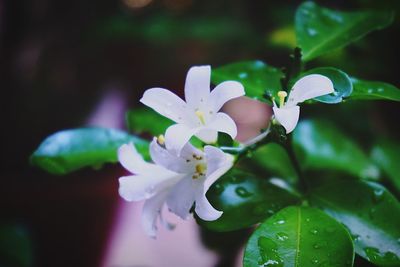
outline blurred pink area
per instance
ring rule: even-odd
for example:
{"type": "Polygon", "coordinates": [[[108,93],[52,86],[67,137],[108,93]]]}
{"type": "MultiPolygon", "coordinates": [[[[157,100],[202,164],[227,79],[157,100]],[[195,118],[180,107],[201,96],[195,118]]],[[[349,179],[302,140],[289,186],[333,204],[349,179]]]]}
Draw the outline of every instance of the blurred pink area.
{"type": "Polygon", "coordinates": [[[238,134],[236,138],[238,141],[243,142],[260,134],[260,130],[266,127],[270,117],[272,116],[272,109],[266,104],[256,100],[245,97],[241,97],[236,99],[231,100],[224,105],[223,110],[233,118],[236,123],[238,130],[238,134]]]}
{"type": "Polygon", "coordinates": [[[201,267],[214,266],[217,260],[217,256],[212,252],[206,249],[201,243],[197,224],[192,217],[185,221],[180,219],[173,214],[165,211],[163,215],[168,222],[172,222],[177,225],[174,230],[170,231],[159,225],[158,230],[157,239],[149,238],[144,232],[141,225],[141,210],[144,202],[136,203],[131,203],[120,200],[119,209],[116,219],[115,227],[110,240],[109,247],[104,260],[103,267],[120,266],[131,266],[184,267],[201,267]]]}
{"type": "MultiPolygon", "coordinates": [[[[129,203],[120,199],[115,216],[113,228],[110,233],[109,241],[104,256],[101,267],[118,267],[133,266],[176,267],[211,267],[216,265],[218,257],[215,253],[207,249],[202,245],[199,233],[199,227],[192,216],[185,221],[170,213],[165,210],[164,216],[167,221],[172,222],[177,225],[173,231],[166,230],[163,226],[159,225],[157,239],[151,239],[144,233],[141,223],[141,210],[144,202],[129,203]]],[[[271,115],[271,110],[266,104],[244,97],[230,101],[224,106],[224,110],[234,119],[238,127],[238,141],[244,141],[259,134],[261,129],[267,126],[266,123],[271,115]]],[[[127,106],[126,99],[115,86],[110,86],[103,96],[96,109],[87,121],[87,125],[104,127],[121,128],[123,124],[124,113],[127,106]]],[[[242,266],[242,252],[237,256],[236,266],[242,266]]],[[[111,177],[117,183],[119,177],[111,177]]]]}

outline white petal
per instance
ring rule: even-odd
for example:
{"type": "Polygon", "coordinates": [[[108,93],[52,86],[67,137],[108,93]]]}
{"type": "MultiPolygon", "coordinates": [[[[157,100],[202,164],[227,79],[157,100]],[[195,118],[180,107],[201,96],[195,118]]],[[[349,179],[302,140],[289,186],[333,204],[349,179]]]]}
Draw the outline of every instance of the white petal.
{"type": "Polygon", "coordinates": [[[303,77],[295,83],[292,89],[289,94],[287,103],[285,104],[288,106],[293,106],[306,100],[314,98],[320,96],[332,93],[334,92],[334,88],[332,83],[330,79],[325,76],[318,74],[312,74],[303,77]]]}
{"type": "Polygon", "coordinates": [[[300,111],[300,107],[298,106],[279,108],[275,106],[273,109],[275,117],[282,126],[286,129],[286,133],[289,133],[293,131],[298,123],[300,111]]]}
{"type": "Polygon", "coordinates": [[[217,130],[212,129],[208,128],[201,128],[197,134],[196,132],[196,137],[197,137],[202,141],[205,143],[210,144],[217,142],[218,134],[217,130]]]}
{"type": "Polygon", "coordinates": [[[157,219],[160,214],[161,214],[162,208],[168,194],[168,190],[166,190],[145,201],[142,212],[141,221],[142,219],[142,225],[147,235],[154,238],[156,237],[157,227],[157,219]]]}
{"type": "Polygon", "coordinates": [[[185,102],[175,94],[168,90],[160,88],[153,88],[146,90],[143,96],[140,101],[162,115],[178,123],[184,122],[186,120],[188,112],[187,113],[186,106],[187,106],[185,102]]]}
{"type": "Polygon", "coordinates": [[[197,128],[190,128],[186,125],[182,124],[176,124],[171,126],[166,130],[165,137],[165,144],[167,149],[176,154],[179,155],[181,151],[184,146],[190,139],[199,129],[197,128]]]}
{"type": "Polygon", "coordinates": [[[191,176],[188,176],[181,179],[171,190],[170,194],[168,195],[167,202],[168,208],[174,213],[183,219],[186,219],[193,204],[195,199],[195,185],[193,184],[193,180],[191,176]]]}
{"type": "Polygon", "coordinates": [[[214,115],[214,117],[210,123],[205,126],[208,128],[210,128],[215,130],[219,132],[223,132],[229,134],[233,140],[235,138],[237,134],[237,127],[235,123],[231,117],[225,113],[220,112],[214,115]]]}
{"type": "Polygon", "coordinates": [[[183,158],[187,159],[191,159],[193,155],[194,154],[198,156],[203,156],[204,154],[204,152],[200,150],[195,147],[189,142],[183,147],[183,149],[181,151],[180,156],[183,158]]]}
{"type": "Polygon", "coordinates": [[[149,163],[143,160],[142,156],[138,153],[135,147],[132,143],[128,144],[125,144],[121,146],[118,150],[118,159],[122,166],[126,169],[132,173],[137,174],[149,173],[154,167],[154,164],[149,163]]]}
{"type": "Polygon", "coordinates": [[[204,146],[204,151],[207,165],[207,169],[206,178],[204,184],[204,191],[207,192],[210,186],[233,166],[234,159],[232,155],[225,153],[220,149],[216,147],[212,146],[204,146]]]}
{"type": "Polygon", "coordinates": [[[185,98],[188,105],[194,108],[199,108],[202,103],[207,102],[210,94],[211,66],[196,66],[198,67],[193,67],[188,71],[185,84],[185,98]]]}
{"type": "Polygon", "coordinates": [[[225,81],[216,86],[211,92],[209,102],[211,107],[214,112],[218,112],[225,103],[230,100],[241,96],[245,95],[244,87],[241,83],[234,81],[225,81]]]}
{"type": "Polygon", "coordinates": [[[178,173],[187,173],[191,171],[192,171],[192,166],[189,165],[184,158],[178,156],[170,151],[159,145],[156,138],[154,138],[150,145],[150,154],[153,161],[158,165],[162,166],[167,169],[178,173]]]}
{"type": "Polygon", "coordinates": [[[164,189],[175,184],[181,177],[179,174],[174,173],[167,170],[161,171],[154,168],[154,171],[145,175],[138,175],[126,176],[119,178],[119,193],[121,197],[127,201],[138,201],[150,198],[164,189]]]}
{"type": "Polygon", "coordinates": [[[211,205],[203,192],[198,192],[197,196],[195,200],[196,204],[195,209],[196,214],[202,219],[208,221],[212,221],[217,219],[221,216],[223,212],[217,210],[211,205]]]}

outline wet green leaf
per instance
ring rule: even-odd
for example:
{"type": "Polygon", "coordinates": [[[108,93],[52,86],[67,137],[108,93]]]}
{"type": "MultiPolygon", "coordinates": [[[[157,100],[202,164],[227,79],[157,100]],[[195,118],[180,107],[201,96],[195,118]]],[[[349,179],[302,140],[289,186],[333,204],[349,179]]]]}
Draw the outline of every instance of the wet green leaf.
{"type": "Polygon", "coordinates": [[[32,244],[27,231],[22,227],[17,225],[7,224],[0,224],[0,266],[6,266],[25,267],[32,266],[33,258],[32,244]]]}
{"type": "Polygon", "coordinates": [[[112,163],[117,161],[117,149],[123,144],[131,142],[134,143],[138,151],[148,159],[148,142],[144,140],[119,130],[102,128],[80,128],[61,131],[51,135],[45,139],[31,156],[31,163],[53,174],[62,175],[75,171],[84,167],[91,166],[97,168],[105,163],[112,163]]]}
{"type": "Polygon", "coordinates": [[[287,207],[266,220],[255,231],[250,238],[245,250],[244,259],[244,267],[274,266],[279,267],[290,267],[294,266],[299,267],[322,266],[339,267],[352,266],[354,258],[354,248],[349,233],[341,224],[318,209],[307,207],[287,207]]]}
{"type": "Polygon", "coordinates": [[[147,108],[137,108],[139,109],[130,110],[125,114],[126,122],[128,129],[134,133],[139,134],[145,132],[149,133],[155,136],[165,133],[165,130],[171,125],[175,123],[173,121],[159,114],[151,109],[147,108]]]}
{"type": "Polygon", "coordinates": [[[220,231],[230,231],[249,227],[264,220],[266,218],[283,208],[299,201],[298,197],[281,188],[267,181],[266,177],[259,178],[249,173],[237,169],[233,169],[217,181],[210,189],[207,193],[207,197],[212,205],[217,209],[223,211],[222,217],[215,221],[205,221],[197,220],[203,225],[211,230],[220,231]]]}
{"type": "Polygon", "coordinates": [[[355,244],[356,253],[372,262],[380,266],[400,266],[400,203],[384,187],[376,183],[354,180],[345,180],[343,181],[337,181],[312,190],[310,196],[310,202],[315,205],[321,208],[327,213],[342,223],[349,229],[355,244]]]}
{"type": "Polygon", "coordinates": [[[331,51],[345,46],[361,38],[373,30],[378,30],[387,27],[393,20],[393,12],[375,11],[367,11],[345,12],[338,11],[322,7],[313,2],[306,2],[299,6],[295,16],[295,27],[298,46],[303,50],[303,60],[308,61],[331,51]]]}
{"type": "Polygon", "coordinates": [[[320,68],[316,68],[303,73],[302,77],[303,76],[311,74],[320,74],[325,76],[329,78],[332,82],[334,86],[335,92],[331,94],[314,98],[314,100],[321,102],[334,104],[335,103],[340,103],[343,99],[347,97],[351,94],[353,90],[353,86],[351,81],[348,75],[342,71],[338,69],[330,67],[322,67],[320,68]]]}
{"type": "Polygon", "coordinates": [[[400,143],[391,140],[385,139],[387,140],[382,140],[376,144],[373,148],[371,152],[371,157],[374,162],[381,168],[389,179],[400,193],[400,164],[399,166],[400,158],[400,143]]]}
{"type": "Polygon", "coordinates": [[[318,120],[306,120],[299,123],[294,131],[293,138],[296,153],[300,161],[301,166],[307,170],[335,170],[344,172],[359,177],[373,179],[379,178],[379,170],[370,160],[358,145],[350,138],[344,134],[332,124],[326,121],[318,120]]]}
{"type": "Polygon", "coordinates": [[[351,80],[353,84],[353,88],[354,88],[353,92],[349,97],[349,99],[354,100],[385,100],[400,101],[400,89],[390,84],[382,82],[374,81],[370,81],[362,80],[352,77],[351,80]]]}
{"type": "Polygon", "coordinates": [[[242,160],[246,165],[255,166],[257,167],[257,169],[263,170],[269,173],[273,173],[279,177],[281,177],[292,182],[298,177],[287,153],[283,147],[276,143],[270,143],[257,149],[256,151],[252,152],[251,156],[247,159],[242,160]]]}
{"type": "Polygon", "coordinates": [[[242,83],[245,89],[246,96],[263,101],[265,101],[264,94],[271,96],[276,96],[276,93],[281,90],[281,85],[280,80],[283,74],[280,70],[257,60],[258,61],[251,61],[239,62],[222,66],[212,70],[212,81],[215,85],[228,80],[234,80],[242,83]]]}

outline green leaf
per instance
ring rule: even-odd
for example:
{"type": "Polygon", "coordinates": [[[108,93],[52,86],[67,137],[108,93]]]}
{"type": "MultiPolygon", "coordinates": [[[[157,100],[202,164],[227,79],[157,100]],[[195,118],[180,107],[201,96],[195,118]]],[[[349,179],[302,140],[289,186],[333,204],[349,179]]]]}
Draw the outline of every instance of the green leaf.
{"type": "Polygon", "coordinates": [[[301,166],[307,170],[336,170],[367,179],[376,179],[379,175],[379,170],[370,160],[357,144],[347,136],[341,132],[332,124],[328,122],[320,120],[307,120],[299,123],[294,131],[293,138],[296,153],[300,161],[301,166]]]}
{"type": "Polygon", "coordinates": [[[281,85],[280,80],[284,74],[278,69],[268,65],[258,60],[254,61],[249,61],[241,62],[225,65],[221,67],[215,68],[212,71],[212,82],[216,85],[222,82],[229,80],[237,81],[243,84],[247,96],[256,99],[264,101],[267,100],[263,97],[266,93],[269,96],[276,96],[276,93],[281,90],[281,85]]]}
{"type": "Polygon", "coordinates": [[[362,80],[352,77],[351,80],[353,84],[353,92],[348,99],[355,100],[387,100],[400,101],[400,89],[390,84],[382,82],[374,81],[370,81],[362,80]]]}
{"type": "Polygon", "coordinates": [[[353,180],[334,181],[333,183],[311,190],[310,202],[315,205],[321,208],[327,213],[342,223],[349,229],[355,244],[356,253],[372,262],[380,266],[400,266],[400,203],[385,188],[377,183],[353,180]]]}
{"type": "Polygon", "coordinates": [[[25,267],[32,266],[33,259],[32,246],[31,241],[28,234],[26,230],[20,226],[16,225],[6,224],[2,224],[0,227],[0,266],[14,266],[25,267]]]}
{"type": "Polygon", "coordinates": [[[129,130],[135,133],[139,134],[145,132],[149,133],[155,136],[165,133],[165,130],[171,125],[175,123],[173,121],[159,114],[151,109],[147,108],[137,108],[139,109],[130,110],[125,114],[126,119],[126,123],[129,130]]]}
{"type": "Polygon", "coordinates": [[[271,217],[261,224],[251,236],[245,250],[243,265],[245,267],[273,266],[280,267],[290,267],[294,266],[298,267],[321,266],[352,266],[354,258],[354,248],[349,234],[342,225],[318,209],[307,207],[287,207],[271,217]]]}
{"type": "Polygon", "coordinates": [[[400,143],[390,140],[381,140],[374,146],[371,152],[371,157],[374,162],[381,168],[399,192],[400,192],[400,164],[399,166],[400,158],[400,153],[399,155],[400,147],[400,143]]]}
{"type": "Polygon", "coordinates": [[[320,102],[328,103],[333,104],[342,102],[343,98],[347,97],[351,94],[353,90],[353,86],[351,81],[348,75],[344,72],[338,69],[331,67],[320,67],[322,68],[317,68],[310,70],[306,72],[301,76],[312,74],[320,74],[325,76],[329,78],[332,82],[334,86],[335,92],[331,94],[315,98],[314,99],[320,102]]]}
{"type": "Polygon", "coordinates": [[[198,219],[200,224],[212,230],[219,231],[230,231],[249,227],[264,220],[266,218],[283,208],[299,201],[297,197],[283,189],[276,186],[265,179],[268,177],[259,178],[249,173],[237,169],[233,169],[217,181],[210,189],[207,193],[207,197],[212,205],[218,210],[224,211],[222,215],[217,221],[203,221],[198,219]]]}
{"type": "Polygon", "coordinates": [[[387,27],[393,20],[393,12],[375,11],[367,11],[343,12],[321,7],[313,2],[305,2],[297,9],[295,17],[295,28],[298,46],[303,50],[303,60],[308,61],[333,50],[341,48],[361,38],[373,30],[378,30],[387,27]]]}
{"type": "Polygon", "coordinates": [[[255,166],[259,169],[273,174],[283,178],[292,182],[297,178],[296,172],[287,153],[284,148],[280,145],[276,143],[269,143],[269,144],[262,146],[252,153],[250,158],[245,159],[241,160],[247,165],[255,166]]]}
{"type": "Polygon", "coordinates": [[[123,144],[133,142],[140,153],[146,158],[148,158],[148,142],[144,140],[119,130],[102,128],[81,128],[61,131],[51,135],[45,139],[31,156],[31,163],[53,174],[62,175],[75,171],[84,167],[91,166],[96,168],[105,163],[113,162],[117,162],[117,149],[123,144]]]}

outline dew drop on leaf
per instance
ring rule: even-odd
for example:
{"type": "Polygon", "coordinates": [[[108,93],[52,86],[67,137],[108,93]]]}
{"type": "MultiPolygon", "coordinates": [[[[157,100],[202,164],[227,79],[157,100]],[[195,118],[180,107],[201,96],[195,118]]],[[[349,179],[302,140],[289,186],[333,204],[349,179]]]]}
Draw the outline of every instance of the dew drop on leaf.
{"type": "Polygon", "coordinates": [[[286,233],[280,232],[276,234],[276,238],[280,241],[284,241],[288,239],[289,239],[289,237],[286,233]]]}
{"type": "Polygon", "coordinates": [[[240,186],[236,188],[235,191],[238,196],[245,198],[252,196],[253,194],[250,192],[245,188],[241,186],[240,186]]]}
{"type": "Polygon", "coordinates": [[[316,229],[311,229],[310,232],[311,233],[315,235],[318,234],[318,230],[316,229]]]}
{"type": "Polygon", "coordinates": [[[258,240],[258,246],[261,258],[259,262],[259,266],[267,267],[265,266],[281,267],[283,266],[283,262],[279,255],[277,250],[278,248],[277,244],[272,240],[266,237],[261,236],[258,240]]]}
{"type": "Polygon", "coordinates": [[[382,189],[376,189],[374,190],[373,199],[375,203],[377,203],[381,202],[384,198],[384,190],[382,189]]]}

